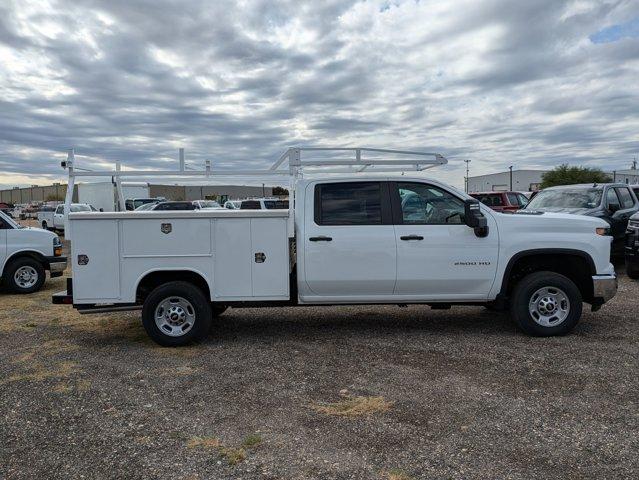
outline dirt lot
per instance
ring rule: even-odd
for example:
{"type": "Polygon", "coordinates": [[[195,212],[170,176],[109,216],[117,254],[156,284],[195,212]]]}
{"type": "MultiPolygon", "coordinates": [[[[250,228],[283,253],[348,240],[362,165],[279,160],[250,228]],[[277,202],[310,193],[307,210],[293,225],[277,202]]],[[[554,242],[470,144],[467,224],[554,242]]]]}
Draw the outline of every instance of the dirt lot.
{"type": "Polygon", "coordinates": [[[622,277],[619,296],[597,314],[587,313],[572,336],[546,339],[522,336],[505,316],[473,307],[434,312],[427,307],[358,307],[236,310],[226,312],[206,342],[186,349],[162,349],[147,340],[137,313],[81,316],[68,307],[50,305],[50,294],[64,288],[64,279],[51,280],[40,294],[18,297],[0,291],[0,479],[72,478],[245,479],[278,479],[563,478],[639,478],[639,318],[637,311],[639,284],[622,277]]]}

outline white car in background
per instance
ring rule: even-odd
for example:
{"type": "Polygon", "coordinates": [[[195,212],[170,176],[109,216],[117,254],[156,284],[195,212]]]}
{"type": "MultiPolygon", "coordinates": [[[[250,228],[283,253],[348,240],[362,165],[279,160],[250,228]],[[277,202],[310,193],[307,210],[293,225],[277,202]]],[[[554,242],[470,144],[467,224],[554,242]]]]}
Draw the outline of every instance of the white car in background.
{"type": "Polygon", "coordinates": [[[235,201],[227,201],[224,207],[229,209],[250,210],[264,210],[285,209],[289,208],[289,199],[269,198],[258,198],[254,199],[247,199],[235,201]],[[228,204],[234,205],[232,207],[228,204]]]}
{"type": "MultiPolygon", "coordinates": [[[[55,207],[44,207],[37,213],[38,224],[42,229],[63,232],[64,230],[64,203],[55,207]]],[[[70,213],[87,212],[96,212],[97,210],[93,206],[88,204],[75,203],[70,205],[70,213]]]]}
{"type": "Polygon", "coordinates": [[[217,201],[209,200],[195,200],[191,202],[195,205],[196,209],[221,209],[225,208],[221,206],[217,201]]]}
{"type": "Polygon", "coordinates": [[[14,293],[31,293],[40,289],[46,280],[46,270],[49,270],[52,278],[62,275],[67,266],[67,260],[63,255],[63,248],[60,239],[53,233],[36,228],[24,228],[4,213],[0,212],[0,279],[4,287],[14,293]]]}

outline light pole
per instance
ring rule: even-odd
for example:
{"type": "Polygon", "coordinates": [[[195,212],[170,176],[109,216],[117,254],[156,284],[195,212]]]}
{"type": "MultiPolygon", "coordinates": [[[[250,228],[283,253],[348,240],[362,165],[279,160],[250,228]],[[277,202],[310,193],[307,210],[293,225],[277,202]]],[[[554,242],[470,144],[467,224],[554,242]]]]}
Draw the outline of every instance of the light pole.
{"type": "Polygon", "coordinates": [[[464,161],[466,164],[466,168],[465,187],[465,192],[468,193],[469,189],[469,163],[472,161],[469,159],[464,160],[464,161]]]}
{"type": "Polygon", "coordinates": [[[510,191],[513,191],[513,166],[509,166],[510,182],[510,191]]]}

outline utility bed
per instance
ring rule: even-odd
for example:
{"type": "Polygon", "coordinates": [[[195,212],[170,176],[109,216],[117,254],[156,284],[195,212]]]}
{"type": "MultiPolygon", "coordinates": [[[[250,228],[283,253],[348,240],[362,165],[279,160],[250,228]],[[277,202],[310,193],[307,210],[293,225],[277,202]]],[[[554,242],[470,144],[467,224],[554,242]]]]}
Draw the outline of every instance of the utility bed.
{"type": "Polygon", "coordinates": [[[244,211],[201,210],[197,211],[166,211],[99,213],[76,213],[69,216],[74,239],[71,245],[73,264],[73,303],[79,305],[135,303],[140,279],[155,271],[191,271],[206,279],[213,301],[222,302],[257,300],[271,301],[289,300],[289,248],[287,230],[288,210],[244,211]]]}

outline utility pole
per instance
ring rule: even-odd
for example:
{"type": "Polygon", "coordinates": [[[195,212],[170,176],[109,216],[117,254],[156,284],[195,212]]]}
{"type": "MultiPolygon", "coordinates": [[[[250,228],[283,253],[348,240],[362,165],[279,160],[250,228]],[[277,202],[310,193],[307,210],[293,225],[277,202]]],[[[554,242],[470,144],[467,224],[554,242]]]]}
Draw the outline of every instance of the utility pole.
{"type": "Polygon", "coordinates": [[[469,163],[472,161],[469,159],[464,160],[464,161],[466,164],[466,168],[465,187],[465,192],[468,193],[469,189],[469,163]]]}
{"type": "Polygon", "coordinates": [[[510,184],[510,191],[513,191],[513,166],[509,166],[510,184]]]}

